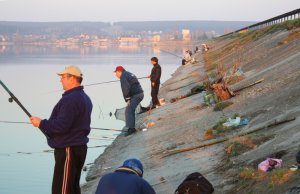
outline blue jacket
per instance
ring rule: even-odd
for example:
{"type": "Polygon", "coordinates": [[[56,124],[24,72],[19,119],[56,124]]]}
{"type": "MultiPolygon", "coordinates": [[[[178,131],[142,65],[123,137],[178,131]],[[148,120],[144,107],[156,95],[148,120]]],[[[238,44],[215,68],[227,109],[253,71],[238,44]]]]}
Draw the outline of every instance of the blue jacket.
{"type": "Polygon", "coordinates": [[[124,70],[120,79],[121,87],[123,94],[123,96],[126,102],[133,96],[138,94],[143,93],[143,90],[138,80],[135,75],[131,73],[124,70]]]}
{"type": "Polygon", "coordinates": [[[59,102],[55,106],[49,119],[47,120],[45,119],[41,121],[39,128],[49,135],[48,143],[50,147],[55,148],[64,148],[70,146],[86,145],[89,140],[87,136],[88,136],[90,132],[90,128],[92,107],[92,103],[89,97],[84,93],[82,85],[65,92],[59,102]]]}
{"type": "Polygon", "coordinates": [[[116,170],[118,171],[104,175],[100,180],[97,189],[96,194],[155,194],[155,190],[151,187],[149,183],[139,176],[131,172],[124,170],[116,170]]]}

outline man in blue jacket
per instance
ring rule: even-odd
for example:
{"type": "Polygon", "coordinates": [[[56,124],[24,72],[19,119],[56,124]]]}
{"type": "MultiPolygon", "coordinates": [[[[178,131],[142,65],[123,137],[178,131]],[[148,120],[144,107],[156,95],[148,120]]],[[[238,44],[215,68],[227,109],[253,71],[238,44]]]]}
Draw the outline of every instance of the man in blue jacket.
{"type": "Polygon", "coordinates": [[[125,70],[122,66],[118,66],[114,72],[115,72],[116,76],[120,79],[121,87],[124,99],[127,103],[127,106],[125,112],[125,118],[126,126],[128,129],[127,134],[126,132],[125,136],[130,135],[136,132],[135,125],[135,112],[136,108],[141,101],[142,101],[144,97],[144,93],[142,88],[138,80],[135,75],[125,70]]]}
{"type": "Polygon", "coordinates": [[[55,163],[52,187],[52,194],[80,194],[80,179],[81,171],[85,161],[87,150],[88,136],[90,132],[90,127],[92,107],[92,103],[89,97],[85,93],[81,84],[83,78],[80,69],[75,66],[69,66],[63,71],[57,74],[61,77],[61,82],[64,90],[65,90],[61,98],[54,108],[49,119],[44,119],[42,120],[38,117],[31,117],[30,119],[32,124],[36,127],[38,127],[49,136],[48,143],[50,147],[54,148],[55,163]]]}
{"type": "Polygon", "coordinates": [[[129,159],[125,161],[124,161],[123,165],[116,170],[115,172],[104,175],[100,180],[97,189],[96,194],[155,194],[155,192],[151,185],[145,180],[142,178],[143,174],[143,166],[141,162],[139,160],[135,159],[129,159]]]}

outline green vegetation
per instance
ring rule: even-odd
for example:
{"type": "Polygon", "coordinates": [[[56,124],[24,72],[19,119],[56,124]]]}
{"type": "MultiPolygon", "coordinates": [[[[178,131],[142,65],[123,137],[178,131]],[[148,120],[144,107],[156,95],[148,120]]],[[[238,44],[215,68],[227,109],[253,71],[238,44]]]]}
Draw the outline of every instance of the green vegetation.
{"type": "Polygon", "coordinates": [[[297,19],[288,21],[284,23],[286,28],[286,29],[290,30],[295,28],[299,28],[300,26],[300,18],[297,19]]]}
{"type": "Polygon", "coordinates": [[[227,154],[230,157],[234,157],[239,155],[251,149],[248,148],[250,147],[245,144],[238,142],[234,142],[234,143],[230,145],[226,148],[227,154]]]}
{"type": "Polygon", "coordinates": [[[229,101],[223,101],[225,102],[220,102],[216,104],[213,110],[214,111],[221,111],[227,107],[233,104],[233,102],[229,101]]]}
{"type": "Polygon", "coordinates": [[[246,168],[242,168],[240,171],[240,177],[244,179],[250,179],[256,176],[257,172],[257,170],[253,168],[244,167],[246,168]]]}
{"type": "MultiPolygon", "coordinates": [[[[217,133],[222,133],[230,131],[237,128],[237,127],[232,126],[230,127],[223,126],[224,123],[228,121],[228,119],[226,118],[221,118],[213,127],[213,129],[217,131],[217,133]]],[[[237,113],[236,113],[230,118],[234,119],[236,119],[234,118],[241,116],[237,113]]]]}
{"type": "Polygon", "coordinates": [[[217,133],[223,133],[231,131],[237,127],[232,127],[234,126],[228,127],[222,125],[226,122],[227,122],[227,118],[221,118],[217,123],[217,124],[213,126],[213,129],[217,131],[217,133]]]}
{"type": "Polygon", "coordinates": [[[217,65],[215,61],[219,59],[222,59],[223,55],[227,55],[233,52],[237,49],[241,49],[245,44],[258,40],[263,37],[269,34],[271,34],[281,30],[289,30],[300,27],[300,18],[296,19],[287,21],[279,24],[275,24],[261,29],[255,30],[251,30],[243,32],[231,34],[231,35],[219,38],[218,41],[221,41],[225,39],[231,39],[232,41],[230,42],[225,46],[221,49],[219,49],[207,52],[204,54],[205,66],[207,72],[211,71],[217,68],[217,65]]]}
{"type": "Polygon", "coordinates": [[[248,36],[251,36],[256,40],[263,36],[267,34],[271,34],[278,31],[283,30],[291,30],[300,27],[300,18],[294,20],[290,20],[279,24],[275,24],[271,26],[266,27],[262,29],[256,30],[251,30],[243,33],[239,33],[231,35],[232,38],[244,38],[248,36]]]}
{"type": "Polygon", "coordinates": [[[235,119],[238,117],[241,117],[239,113],[236,113],[230,118],[235,119]]]}

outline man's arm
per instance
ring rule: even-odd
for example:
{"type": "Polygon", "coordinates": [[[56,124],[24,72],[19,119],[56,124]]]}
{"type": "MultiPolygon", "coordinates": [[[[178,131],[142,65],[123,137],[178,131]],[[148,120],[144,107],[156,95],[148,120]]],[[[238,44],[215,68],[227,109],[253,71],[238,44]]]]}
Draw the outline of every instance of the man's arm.
{"type": "Polygon", "coordinates": [[[130,100],[130,86],[131,88],[128,78],[128,76],[124,76],[123,78],[122,76],[121,83],[121,87],[123,95],[124,98],[126,102],[129,100],[130,100]]]}
{"type": "Polygon", "coordinates": [[[69,131],[76,116],[78,109],[76,106],[75,102],[70,101],[62,104],[59,111],[57,116],[55,118],[47,120],[48,119],[41,120],[40,124],[38,127],[46,133],[50,135],[53,134],[65,133],[69,131]]]}

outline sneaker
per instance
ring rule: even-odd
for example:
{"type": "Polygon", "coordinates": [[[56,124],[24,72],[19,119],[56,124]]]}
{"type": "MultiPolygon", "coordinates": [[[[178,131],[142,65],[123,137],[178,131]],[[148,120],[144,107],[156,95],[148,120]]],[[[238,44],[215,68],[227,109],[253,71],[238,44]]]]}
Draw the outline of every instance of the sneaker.
{"type": "Polygon", "coordinates": [[[124,135],[124,136],[128,136],[131,135],[136,132],[136,129],[134,128],[129,128],[128,130],[124,135]]]}
{"type": "Polygon", "coordinates": [[[291,171],[297,171],[299,168],[299,166],[297,165],[292,165],[290,168],[291,171]]]}

